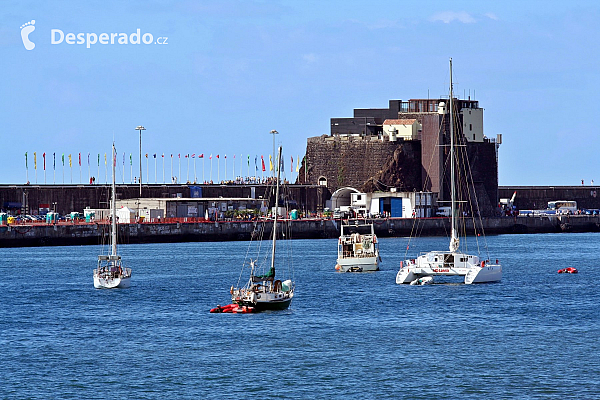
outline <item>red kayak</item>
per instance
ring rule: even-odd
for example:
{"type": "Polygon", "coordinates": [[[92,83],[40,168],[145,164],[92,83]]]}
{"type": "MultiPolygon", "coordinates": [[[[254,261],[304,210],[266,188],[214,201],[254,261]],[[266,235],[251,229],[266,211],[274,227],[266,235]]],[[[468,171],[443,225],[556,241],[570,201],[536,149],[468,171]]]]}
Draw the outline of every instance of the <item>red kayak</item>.
{"type": "Polygon", "coordinates": [[[576,268],[572,267],[569,267],[565,268],[558,270],[558,273],[578,273],[578,270],[576,268]]]}
{"type": "Polygon", "coordinates": [[[246,306],[241,306],[237,304],[228,304],[230,305],[222,306],[218,305],[218,306],[210,310],[210,313],[251,313],[255,312],[255,308],[254,307],[246,306]]]}

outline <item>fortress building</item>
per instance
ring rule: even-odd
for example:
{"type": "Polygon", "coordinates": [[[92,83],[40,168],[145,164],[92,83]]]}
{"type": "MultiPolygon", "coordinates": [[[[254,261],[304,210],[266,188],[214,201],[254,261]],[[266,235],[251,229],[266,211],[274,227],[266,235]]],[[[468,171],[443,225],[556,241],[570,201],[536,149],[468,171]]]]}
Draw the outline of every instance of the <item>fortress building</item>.
{"type": "MultiPolygon", "coordinates": [[[[307,139],[306,158],[299,175],[299,183],[315,184],[325,186],[334,195],[345,188],[358,192],[395,191],[409,192],[420,191],[437,193],[440,201],[449,200],[449,170],[448,166],[449,122],[448,98],[431,99],[389,100],[389,108],[363,109],[354,109],[354,116],[350,118],[331,118],[331,134],[307,139]]],[[[490,139],[484,135],[483,122],[483,108],[479,108],[479,101],[454,99],[455,111],[455,131],[468,160],[464,160],[464,168],[470,170],[475,189],[474,193],[464,193],[465,197],[477,198],[482,215],[493,215],[498,202],[497,152],[502,138],[490,139]]]]}

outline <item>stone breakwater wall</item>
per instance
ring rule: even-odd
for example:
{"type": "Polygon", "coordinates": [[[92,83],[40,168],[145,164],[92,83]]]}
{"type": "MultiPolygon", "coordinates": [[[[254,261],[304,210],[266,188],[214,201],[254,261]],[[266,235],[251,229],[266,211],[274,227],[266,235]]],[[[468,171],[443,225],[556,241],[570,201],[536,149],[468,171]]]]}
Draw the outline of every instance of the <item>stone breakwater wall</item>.
{"type": "MultiPolygon", "coordinates": [[[[230,241],[251,240],[256,222],[244,221],[242,222],[150,223],[119,224],[119,242],[124,244],[133,243],[189,242],[200,241],[230,241]]],[[[68,224],[4,225],[0,226],[0,247],[14,247],[68,245],[94,245],[108,241],[108,225],[101,223],[83,223],[81,224],[68,224]]],[[[545,217],[517,217],[483,218],[482,223],[486,234],[573,232],[600,232],[600,216],[579,216],[545,217]]],[[[449,218],[428,218],[415,220],[409,219],[389,218],[371,220],[374,224],[376,234],[381,237],[409,236],[415,223],[419,224],[418,230],[425,236],[442,236],[451,230],[449,218]]],[[[291,221],[292,238],[301,239],[335,238],[339,236],[341,220],[319,219],[291,221]]],[[[469,234],[475,234],[472,221],[467,221],[466,226],[469,234]]],[[[270,221],[265,228],[265,238],[272,229],[270,221]]]]}

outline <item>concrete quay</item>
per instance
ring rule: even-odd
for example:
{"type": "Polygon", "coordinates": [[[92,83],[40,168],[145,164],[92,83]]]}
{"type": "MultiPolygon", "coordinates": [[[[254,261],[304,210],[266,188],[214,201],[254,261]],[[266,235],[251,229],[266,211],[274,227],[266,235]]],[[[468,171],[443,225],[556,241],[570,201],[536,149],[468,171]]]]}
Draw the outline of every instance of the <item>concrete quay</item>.
{"type": "MultiPolygon", "coordinates": [[[[119,244],[136,243],[187,242],[202,241],[232,241],[251,240],[256,221],[211,221],[193,222],[183,219],[175,221],[168,219],[159,223],[143,223],[119,224],[119,244]]],[[[95,245],[107,241],[109,232],[107,221],[87,222],[74,223],[64,222],[53,224],[39,223],[0,225],[0,247],[19,247],[69,245],[95,245]]],[[[486,235],[494,234],[577,232],[600,232],[600,216],[582,215],[563,216],[511,217],[484,218],[481,222],[486,235]]],[[[448,218],[431,218],[413,219],[388,218],[367,220],[374,223],[375,231],[379,237],[407,237],[417,227],[422,236],[445,236],[450,230],[450,222],[448,218]]],[[[326,219],[305,219],[291,221],[293,239],[335,238],[339,236],[339,228],[340,220],[326,219]]],[[[472,220],[465,221],[468,234],[476,234],[472,220]]],[[[267,238],[273,226],[268,221],[264,231],[267,238]]],[[[477,232],[481,232],[481,225],[477,221],[477,232]]]]}

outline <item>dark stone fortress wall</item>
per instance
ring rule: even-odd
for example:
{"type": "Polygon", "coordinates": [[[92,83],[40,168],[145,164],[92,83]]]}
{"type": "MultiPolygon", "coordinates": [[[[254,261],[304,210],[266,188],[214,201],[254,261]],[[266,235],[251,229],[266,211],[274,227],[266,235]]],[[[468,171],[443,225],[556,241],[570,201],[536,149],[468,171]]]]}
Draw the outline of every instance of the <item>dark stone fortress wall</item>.
{"type": "Polygon", "coordinates": [[[360,137],[346,136],[332,136],[325,135],[308,139],[306,157],[299,174],[299,183],[319,184],[319,180],[326,179],[326,185],[331,193],[339,188],[349,186],[365,192],[372,192],[377,190],[388,191],[390,187],[395,187],[402,191],[421,190],[421,143],[417,141],[401,141],[391,142],[386,139],[382,141],[375,136],[360,137]],[[306,165],[308,168],[305,174],[306,165]]]}

